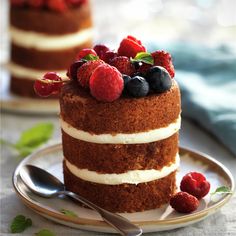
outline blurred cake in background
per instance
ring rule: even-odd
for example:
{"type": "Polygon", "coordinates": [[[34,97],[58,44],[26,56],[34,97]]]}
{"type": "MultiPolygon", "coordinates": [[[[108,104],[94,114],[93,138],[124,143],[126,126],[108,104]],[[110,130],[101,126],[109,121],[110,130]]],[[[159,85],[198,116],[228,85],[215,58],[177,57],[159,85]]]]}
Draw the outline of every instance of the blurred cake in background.
{"type": "Polygon", "coordinates": [[[64,76],[68,67],[75,58],[77,52],[83,48],[90,47],[92,42],[92,25],[91,12],[89,0],[11,0],[10,7],[10,24],[11,46],[11,57],[9,67],[11,75],[10,91],[18,95],[28,97],[38,97],[35,93],[33,89],[34,80],[41,77],[47,71],[55,71],[59,72],[64,76]]]}

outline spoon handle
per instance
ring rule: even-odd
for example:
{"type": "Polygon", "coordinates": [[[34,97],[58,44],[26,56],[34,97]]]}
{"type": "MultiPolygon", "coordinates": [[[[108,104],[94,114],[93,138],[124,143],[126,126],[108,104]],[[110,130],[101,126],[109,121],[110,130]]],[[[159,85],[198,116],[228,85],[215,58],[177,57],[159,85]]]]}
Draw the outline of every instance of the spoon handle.
{"type": "Polygon", "coordinates": [[[64,191],[63,193],[68,196],[69,196],[78,201],[98,212],[104,220],[105,221],[117,230],[118,230],[121,235],[128,236],[137,236],[142,235],[142,229],[137,226],[133,224],[128,220],[121,216],[117,214],[113,213],[101,208],[88,200],[72,192],[68,191],[64,191]]]}

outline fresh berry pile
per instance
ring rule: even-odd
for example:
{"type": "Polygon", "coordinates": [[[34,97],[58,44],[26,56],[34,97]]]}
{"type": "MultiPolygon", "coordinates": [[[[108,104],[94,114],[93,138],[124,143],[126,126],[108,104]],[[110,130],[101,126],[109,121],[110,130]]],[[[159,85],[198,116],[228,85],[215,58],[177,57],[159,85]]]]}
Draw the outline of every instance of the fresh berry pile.
{"type": "Polygon", "coordinates": [[[11,5],[15,7],[29,7],[38,9],[42,9],[43,8],[59,12],[63,12],[69,9],[70,8],[78,7],[85,3],[88,0],[10,0],[11,5]]]}
{"type": "Polygon", "coordinates": [[[187,174],[182,178],[180,185],[181,192],[179,192],[172,196],[170,200],[170,204],[177,212],[184,213],[189,213],[194,211],[198,208],[200,199],[207,195],[210,189],[210,183],[208,182],[203,174],[196,172],[191,172],[187,174]]]}
{"type": "MultiPolygon", "coordinates": [[[[122,95],[128,97],[133,97],[138,98],[146,96],[149,94],[157,94],[165,92],[171,88],[174,75],[174,68],[172,63],[171,56],[168,52],[160,51],[156,51],[151,53],[147,52],[141,41],[132,36],[128,36],[122,40],[117,51],[112,50],[106,46],[101,44],[95,45],[93,49],[87,48],[80,51],[77,55],[75,60],[68,69],[67,75],[69,79],[77,81],[80,86],[90,91],[91,95],[100,101],[107,102],[111,102],[116,100],[122,95]]],[[[56,92],[51,89],[45,88],[48,84],[43,79],[36,83],[44,83],[41,87],[45,89],[46,93],[38,92],[38,94],[46,96],[56,92]]],[[[36,92],[40,86],[38,84],[35,88],[36,92]]]]}

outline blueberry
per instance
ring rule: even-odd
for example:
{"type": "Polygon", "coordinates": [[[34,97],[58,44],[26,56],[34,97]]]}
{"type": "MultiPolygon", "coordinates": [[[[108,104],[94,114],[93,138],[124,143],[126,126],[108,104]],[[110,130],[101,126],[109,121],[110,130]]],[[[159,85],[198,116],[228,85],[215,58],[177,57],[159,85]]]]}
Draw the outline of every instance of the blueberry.
{"type": "Polygon", "coordinates": [[[149,85],[145,79],[146,78],[144,78],[140,76],[135,76],[129,81],[128,82],[126,87],[129,94],[130,95],[134,97],[143,97],[147,95],[149,91],[149,85]]]}
{"type": "Polygon", "coordinates": [[[131,77],[127,75],[123,74],[122,75],[124,82],[124,86],[125,88],[127,84],[131,79],[131,77]]]}
{"type": "Polygon", "coordinates": [[[146,79],[149,84],[150,88],[154,91],[158,93],[162,93],[170,89],[172,85],[172,80],[167,70],[164,68],[160,66],[154,66],[149,69],[146,76],[146,79]]]}

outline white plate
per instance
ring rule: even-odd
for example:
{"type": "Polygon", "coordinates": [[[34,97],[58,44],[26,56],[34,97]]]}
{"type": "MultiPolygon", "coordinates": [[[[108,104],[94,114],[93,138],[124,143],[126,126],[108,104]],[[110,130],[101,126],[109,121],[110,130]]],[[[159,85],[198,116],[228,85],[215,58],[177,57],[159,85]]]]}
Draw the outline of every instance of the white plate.
{"type": "Polygon", "coordinates": [[[4,110],[11,112],[17,113],[28,114],[37,114],[41,115],[54,114],[58,114],[59,112],[59,101],[56,99],[35,99],[18,96],[14,94],[11,93],[9,89],[10,80],[10,76],[8,70],[2,66],[1,67],[1,84],[0,88],[1,96],[1,109],[4,110]]]}
{"type": "MultiPolygon", "coordinates": [[[[27,206],[39,214],[51,220],[71,227],[93,231],[113,233],[115,232],[113,228],[106,224],[97,213],[92,210],[84,208],[72,201],[66,198],[59,198],[47,199],[37,196],[28,190],[21,181],[19,174],[20,168],[24,165],[29,164],[38,166],[50,172],[63,181],[62,164],[63,157],[61,144],[57,144],[43,149],[33,154],[22,161],[16,169],[13,175],[13,184],[16,192],[26,206],[27,206]],[[66,216],[58,211],[63,208],[75,212],[79,218],[66,216]]],[[[190,214],[182,214],[175,212],[168,204],[159,209],[135,213],[125,213],[120,215],[122,215],[141,227],[144,232],[152,232],[169,230],[189,225],[199,221],[212,214],[226,203],[230,199],[231,194],[218,195],[218,198],[213,202],[208,194],[205,198],[201,200],[199,208],[194,212],[190,214]]],[[[177,185],[184,174],[190,171],[197,171],[202,172],[211,183],[211,192],[215,190],[218,187],[224,185],[228,186],[233,192],[234,188],[234,181],[232,176],[229,171],[223,165],[212,158],[186,149],[180,148],[181,166],[177,176],[177,185]]]]}

